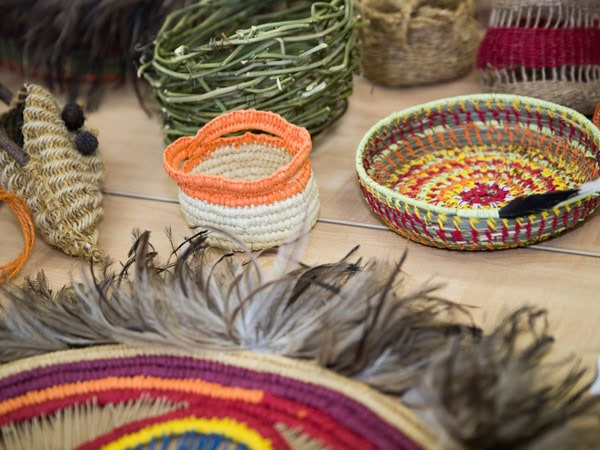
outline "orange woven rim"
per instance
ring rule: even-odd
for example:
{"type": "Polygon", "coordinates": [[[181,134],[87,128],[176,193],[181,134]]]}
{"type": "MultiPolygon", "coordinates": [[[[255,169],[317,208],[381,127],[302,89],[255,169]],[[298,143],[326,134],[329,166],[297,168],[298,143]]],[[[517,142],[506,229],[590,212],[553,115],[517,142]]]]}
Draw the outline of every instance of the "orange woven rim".
{"type": "Polygon", "coordinates": [[[277,114],[268,111],[246,110],[236,110],[219,116],[200,129],[195,136],[179,138],[167,147],[163,155],[164,168],[186,194],[198,199],[235,206],[250,204],[261,198],[261,204],[281,200],[301,191],[306,185],[311,175],[309,156],[312,146],[310,135],[306,129],[292,124],[277,114]],[[215,149],[228,145],[237,146],[251,143],[264,144],[282,148],[293,157],[287,165],[281,167],[269,176],[254,180],[244,180],[230,179],[223,176],[189,172],[200,163],[208,158],[215,149]],[[270,134],[259,134],[248,131],[240,136],[225,136],[243,130],[256,130],[270,134]]]}
{"type": "Polygon", "coordinates": [[[35,231],[33,222],[28,208],[24,200],[17,196],[0,189],[0,201],[6,202],[15,214],[21,226],[24,238],[24,249],[15,259],[7,263],[0,265],[0,271],[2,275],[0,278],[0,284],[2,284],[8,279],[12,279],[20,270],[28,258],[33,248],[35,237],[35,231]]]}
{"type": "Polygon", "coordinates": [[[592,117],[592,121],[596,127],[600,128],[600,102],[599,102],[596,107],[592,117]]]}

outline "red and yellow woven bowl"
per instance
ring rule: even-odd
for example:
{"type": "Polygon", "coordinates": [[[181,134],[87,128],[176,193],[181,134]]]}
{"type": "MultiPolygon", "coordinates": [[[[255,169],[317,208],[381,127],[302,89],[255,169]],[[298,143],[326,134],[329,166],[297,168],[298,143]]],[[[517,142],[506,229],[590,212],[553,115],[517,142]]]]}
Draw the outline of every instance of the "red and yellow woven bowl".
{"type": "Polygon", "coordinates": [[[587,218],[598,207],[598,195],[574,197],[549,210],[513,219],[499,218],[499,209],[515,197],[577,187],[583,183],[598,178],[600,174],[600,132],[594,124],[578,112],[553,103],[526,97],[497,94],[480,94],[450,98],[421,105],[395,113],[379,122],[364,136],[357,151],[356,166],[361,189],[368,203],[390,228],[411,240],[435,247],[463,250],[493,250],[528,245],[557,235],[587,218]]]}
{"type": "Polygon", "coordinates": [[[309,158],[312,145],[309,132],[304,128],[293,125],[280,116],[272,112],[252,110],[238,110],[221,115],[204,126],[195,136],[179,138],[167,147],[164,153],[164,166],[167,172],[178,184],[181,207],[190,225],[228,232],[239,241],[218,233],[212,233],[209,242],[215,246],[231,250],[257,250],[276,246],[294,239],[312,227],[318,217],[319,197],[309,158]]]}

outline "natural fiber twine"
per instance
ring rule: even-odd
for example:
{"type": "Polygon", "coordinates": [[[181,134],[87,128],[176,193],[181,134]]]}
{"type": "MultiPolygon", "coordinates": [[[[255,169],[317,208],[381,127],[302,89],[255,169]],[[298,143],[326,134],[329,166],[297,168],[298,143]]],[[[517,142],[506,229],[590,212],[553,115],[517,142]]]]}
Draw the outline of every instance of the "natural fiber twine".
{"type": "Polygon", "coordinates": [[[378,83],[394,87],[430,83],[448,80],[462,76],[472,70],[481,33],[478,26],[475,13],[476,5],[475,0],[357,0],[356,7],[370,24],[360,30],[361,45],[363,50],[362,70],[367,77],[378,83]]]}
{"type": "Polygon", "coordinates": [[[481,82],[485,92],[504,93],[535,97],[564,105],[590,116],[600,98],[600,49],[598,45],[600,38],[600,2],[593,0],[564,1],[550,0],[523,0],[517,1],[493,0],[486,33],[479,46],[476,65],[481,75],[481,82]]]}
{"type": "Polygon", "coordinates": [[[103,178],[103,165],[98,154],[84,156],[75,147],[73,134],[69,132],[61,118],[61,112],[54,98],[46,89],[34,84],[26,84],[15,97],[11,109],[0,118],[0,129],[23,148],[30,158],[29,162],[22,166],[5,152],[0,152],[0,183],[4,189],[24,199],[32,214],[35,226],[44,240],[69,255],[98,258],[101,254],[97,244],[98,237],[97,226],[103,214],[101,186],[103,178]]]}

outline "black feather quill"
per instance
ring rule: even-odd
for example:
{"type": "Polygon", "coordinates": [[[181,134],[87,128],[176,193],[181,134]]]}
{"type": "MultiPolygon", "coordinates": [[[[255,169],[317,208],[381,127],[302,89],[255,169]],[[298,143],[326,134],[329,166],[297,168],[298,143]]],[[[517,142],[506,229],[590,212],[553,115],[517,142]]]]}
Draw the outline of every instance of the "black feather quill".
{"type": "Polygon", "coordinates": [[[595,194],[600,192],[600,178],[586,183],[577,188],[523,196],[517,197],[498,210],[500,218],[512,219],[533,214],[550,209],[563,202],[577,196],[595,194]]]}

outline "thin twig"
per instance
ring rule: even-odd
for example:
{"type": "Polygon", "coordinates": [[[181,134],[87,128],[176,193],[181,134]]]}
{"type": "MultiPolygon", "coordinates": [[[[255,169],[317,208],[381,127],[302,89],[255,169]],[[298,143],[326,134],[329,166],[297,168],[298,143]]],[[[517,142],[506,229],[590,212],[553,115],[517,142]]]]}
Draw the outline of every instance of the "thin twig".
{"type": "Polygon", "coordinates": [[[22,166],[26,165],[29,162],[30,156],[23,150],[13,141],[2,133],[0,133],[0,147],[7,152],[10,156],[14,158],[16,162],[22,166]]]}
{"type": "Polygon", "coordinates": [[[6,104],[6,105],[10,105],[11,102],[13,98],[13,94],[5,85],[0,82],[0,100],[6,104]]]}

